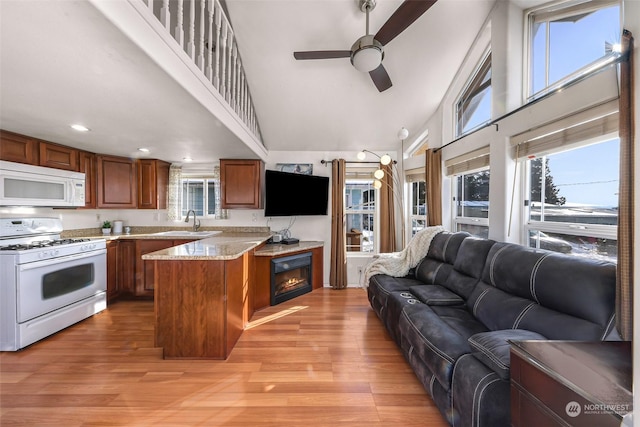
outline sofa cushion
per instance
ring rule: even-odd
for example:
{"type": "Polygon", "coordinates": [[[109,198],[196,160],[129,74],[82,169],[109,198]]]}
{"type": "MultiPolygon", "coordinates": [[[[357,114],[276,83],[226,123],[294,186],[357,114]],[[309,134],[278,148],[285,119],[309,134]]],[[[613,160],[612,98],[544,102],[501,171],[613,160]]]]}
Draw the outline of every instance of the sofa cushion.
{"type": "Polygon", "coordinates": [[[499,375],[501,379],[509,380],[510,362],[510,341],[529,340],[545,340],[545,337],[535,332],[519,329],[509,329],[479,333],[472,336],[468,339],[469,344],[476,351],[472,354],[488,367],[499,375]]]}
{"type": "Polygon", "coordinates": [[[411,286],[409,290],[417,299],[426,304],[431,305],[463,305],[464,301],[460,296],[439,285],[419,285],[415,286],[411,286]]]}
{"type": "Polygon", "coordinates": [[[447,232],[441,232],[432,239],[427,255],[419,262],[413,272],[414,277],[425,284],[430,284],[442,285],[447,279],[452,270],[459,248],[463,240],[470,236],[468,233],[462,232],[455,233],[447,232]]]}
{"type": "Polygon", "coordinates": [[[467,299],[480,279],[483,271],[487,255],[495,242],[491,240],[483,239],[472,237],[468,237],[462,241],[453,268],[443,286],[462,297],[463,299],[467,299]]]}
{"type": "Polygon", "coordinates": [[[471,349],[467,341],[470,336],[486,330],[484,326],[472,317],[466,309],[459,307],[428,306],[423,304],[405,305],[399,320],[402,347],[404,352],[420,359],[436,377],[437,380],[445,390],[450,390],[452,373],[456,360],[463,354],[471,353],[471,349]]]}

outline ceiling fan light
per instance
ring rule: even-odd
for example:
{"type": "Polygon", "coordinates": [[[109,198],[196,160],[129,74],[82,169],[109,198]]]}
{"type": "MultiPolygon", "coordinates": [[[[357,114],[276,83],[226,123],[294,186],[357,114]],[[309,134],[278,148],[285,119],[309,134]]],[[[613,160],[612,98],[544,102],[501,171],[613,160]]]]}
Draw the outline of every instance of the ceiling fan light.
{"type": "Polygon", "coordinates": [[[376,69],[381,64],[382,58],[382,51],[375,46],[366,46],[361,49],[354,52],[351,59],[353,65],[358,71],[365,72],[369,72],[376,69]]]}

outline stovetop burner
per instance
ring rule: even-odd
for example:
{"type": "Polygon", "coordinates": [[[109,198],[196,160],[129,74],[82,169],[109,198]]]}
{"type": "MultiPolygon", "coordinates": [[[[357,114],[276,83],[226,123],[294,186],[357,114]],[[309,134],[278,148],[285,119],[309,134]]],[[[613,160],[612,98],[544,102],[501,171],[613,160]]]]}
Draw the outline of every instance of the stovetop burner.
{"type": "Polygon", "coordinates": [[[78,239],[66,239],[46,240],[31,242],[32,243],[13,244],[5,246],[0,246],[0,250],[25,250],[43,248],[47,247],[64,245],[74,243],[83,242],[87,242],[91,239],[84,239],[80,238],[78,239]]]}

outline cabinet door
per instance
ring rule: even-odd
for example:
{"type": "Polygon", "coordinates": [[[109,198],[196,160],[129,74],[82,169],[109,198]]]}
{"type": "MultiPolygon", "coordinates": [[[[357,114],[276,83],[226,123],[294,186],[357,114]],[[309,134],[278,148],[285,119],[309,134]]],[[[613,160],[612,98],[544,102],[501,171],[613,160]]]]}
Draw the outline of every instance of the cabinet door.
{"type": "Polygon", "coordinates": [[[85,208],[96,208],[96,156],[92,153],[84,151],[79,151],[79,166],[78,168],[79,172],[85,173],[85,208]]]}
{"type": "Polygon", "coordinates": [[[135,164],[131,159],[112,156],[105,156],[99,155],[97,159],[97,208],[136,208],[137,203],[136,190],[136,183],[135,164]]]}
{"type": "Polygon", "coordinates": [[[118,258],[118,245],[119,243],[116,239],[111,241],[107,241],[106,245],[107,253],[107,297],[108,301],[111,301],[118,296],[119,292],[118,258]]]}
{"type": "Polygon", "coordinates": [[[22,135],[2,130],[0,130],[0,160],[37,165],[38,165],[38,143],[35,139],[22,135]]]}
{"type": "Polygon", "coordinates": [[[42,166],[73,171],[78,171],[78,151],[75,149],[43,141],[39,141],[39,164],[42,166]]]}
{"type": "Polygon", "coordinates": [[[153,261],[146,261],[142,260],[142,255],[175,246],[173,240],[155,239],[151,239],[147,240],[136,240],[136,253],[135,296],[153,296],[155,280],[153,261]]]}
{"type": "Polygon", "coordinates": [[[225,209],[243,208],[250,209],[258,209],[262,208],[262,186],[264,171],[264,163],[259,160],[246,160],[222,159],[220,163],[221,207],[225,209]]]}
{"type": "Polygon", "coordinates": [[[140,159],[137,165],[137,182],[138,200],[137,207],[141,209],[166,209],[167,205],[167,197],[169,173],[170,164],[159,160],[151,159],[140,159]]]}
{"type": "Polygon", "coordinates": [[[132,295],[135,293],[136,257],[136,240],[122,240],[119,242],[118,259],[118,270],[119,290],[120,294],[125,294],[132,295]]]}

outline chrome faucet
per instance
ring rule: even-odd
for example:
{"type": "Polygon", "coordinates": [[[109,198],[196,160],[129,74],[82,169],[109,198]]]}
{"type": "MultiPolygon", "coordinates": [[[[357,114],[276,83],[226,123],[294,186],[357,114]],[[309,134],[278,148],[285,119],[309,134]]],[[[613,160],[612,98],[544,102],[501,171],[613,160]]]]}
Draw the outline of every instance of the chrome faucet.
{"type": "Polygon", "coordinates": [[[200,226],[200,221],[196,219],[196,214],[194,210],[189,210],[186,217],[185,222],[186,223],[188,223],[190,214],[193,213],[193,230],[194,232],[198,230],[200,226]]]}

